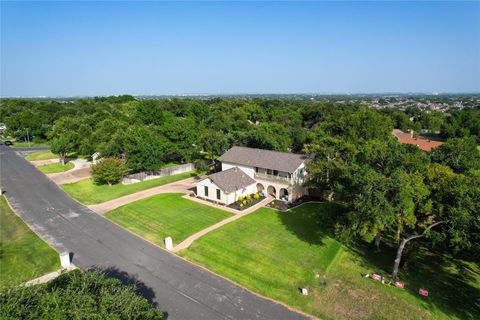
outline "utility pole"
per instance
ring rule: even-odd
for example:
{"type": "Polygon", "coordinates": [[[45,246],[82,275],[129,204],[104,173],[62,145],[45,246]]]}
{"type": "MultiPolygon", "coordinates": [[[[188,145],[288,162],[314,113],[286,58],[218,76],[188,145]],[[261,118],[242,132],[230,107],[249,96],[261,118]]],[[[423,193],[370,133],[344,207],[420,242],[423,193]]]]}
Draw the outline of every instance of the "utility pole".
{"type": "Polygon", "coordinates": [[[30,142],[28,130],[28,128],[26,128],[27,138],[29,149],[31,147],[30,142]]]}

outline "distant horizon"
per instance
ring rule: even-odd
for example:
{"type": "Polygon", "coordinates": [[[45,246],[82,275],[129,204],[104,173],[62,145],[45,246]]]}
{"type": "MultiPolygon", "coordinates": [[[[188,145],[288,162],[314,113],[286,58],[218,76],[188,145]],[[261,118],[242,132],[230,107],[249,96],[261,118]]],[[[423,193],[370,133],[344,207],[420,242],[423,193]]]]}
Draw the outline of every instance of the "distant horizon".
{"type": "Polygon", "coordinates": [[[115,95],[124,91],[138,96],[157,95],[222,95],[274,94],[461,93],[480,92],[480,2],[394,2],[86,2],[17,2],[1,1],[1,34],[0,97],[66,97],[115,95]]]}
{"type": "Polygon", "coordinates": [[[353,93],[343,92],[318,93],[312,92],[297,92],[275,93],[257,93],[253,92],[237,93],[182,93],[160,94],[136,94],[128,93],[112,94],[90,95],[58,95],[18,96],[0,96],[1,99],[26,98],[24,99],[41,98],[84,98],[107,97],[131,96],[136,97],[199,97],[203,96],[207,97],[230,96],[289,96],[293,95],[304,96],[390,96],[394,95],[401,96],[441,96],[458,95],[473,96],[480,95],[480,91],[476,92],[357,92],[353,93]]]}

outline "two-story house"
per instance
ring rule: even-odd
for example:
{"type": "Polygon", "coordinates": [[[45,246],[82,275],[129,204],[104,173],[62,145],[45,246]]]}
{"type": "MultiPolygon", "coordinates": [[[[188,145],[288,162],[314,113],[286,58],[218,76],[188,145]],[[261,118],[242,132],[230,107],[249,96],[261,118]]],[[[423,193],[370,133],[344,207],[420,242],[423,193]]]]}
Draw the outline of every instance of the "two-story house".
{"type": "Polygon", "coordinates": [[[303,186],[306,178],[305,163],[307,159],[305,155],[259,149],[234,146],[225,153],[219,158],[222,166],[222,171],[209,175],[204,179],[197,183],[197,196],[203,198],[211,200],[228,205],[236,201],[238,197],[258,192],[270,197],[280,199],[287,201],[293,201],[306,194],[306,188],[303,186]]]}

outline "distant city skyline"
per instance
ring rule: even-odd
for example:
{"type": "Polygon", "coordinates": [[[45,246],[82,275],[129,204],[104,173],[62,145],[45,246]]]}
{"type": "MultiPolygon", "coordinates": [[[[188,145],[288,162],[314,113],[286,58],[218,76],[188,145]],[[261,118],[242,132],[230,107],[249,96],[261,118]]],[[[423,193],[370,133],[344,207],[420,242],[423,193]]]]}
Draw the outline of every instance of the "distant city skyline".
{"type": "Polygon", "coordinates": [[[1,1],[1,56],[0,93],[2,97],[68,97],[130,94],[138,96],[157,95],[325,94],[480,93],[480,2],[175,2],[7,2],[1,1]]]}

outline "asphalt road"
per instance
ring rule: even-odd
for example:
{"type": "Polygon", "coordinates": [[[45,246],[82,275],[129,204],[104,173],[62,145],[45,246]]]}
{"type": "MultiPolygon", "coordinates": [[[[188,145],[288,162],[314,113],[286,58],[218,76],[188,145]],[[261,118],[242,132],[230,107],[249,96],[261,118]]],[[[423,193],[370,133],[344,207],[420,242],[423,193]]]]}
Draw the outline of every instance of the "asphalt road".
{"type": "Polygon", "coordinates": [[[89,209],[73,200],[44,175],[8,147],[0,145],[0,163],[1,187],[13,208],[37,233],[57,250],[73,252],[73,263],[84,270],[93,267],[109,270],[111,274],[127,280],[135,278],[139,281],[143,294],[159,305],[166,313],[169,319],[278,319],[307,319],[302,315],[291,311],[281,305],[259,297],[205,270],[189,263],[137,237],[94,213],[89,209]]]}

